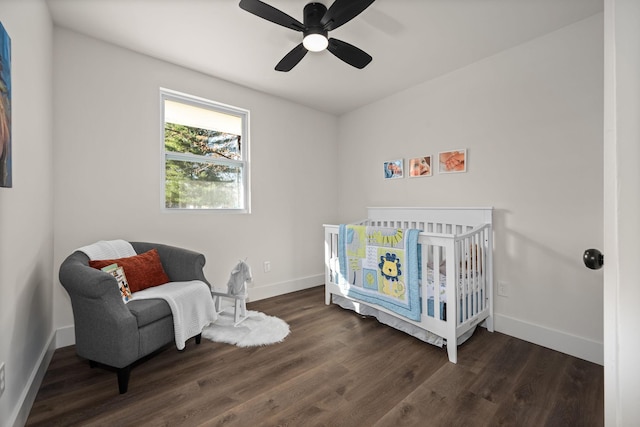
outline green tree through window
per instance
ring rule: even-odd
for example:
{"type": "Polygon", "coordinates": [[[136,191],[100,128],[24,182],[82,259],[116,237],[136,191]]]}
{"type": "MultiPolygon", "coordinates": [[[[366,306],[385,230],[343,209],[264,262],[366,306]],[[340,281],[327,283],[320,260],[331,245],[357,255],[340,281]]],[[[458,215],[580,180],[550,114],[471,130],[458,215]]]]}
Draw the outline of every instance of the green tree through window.
{"type": "MultiPolygon", "coordinates": [[[[208,110],[198,111],[199,107],[188,104],[184,108],[173,100],[165,100],[164,143],[164,167],[165,181],[164,185],[165,207],[169,209],[221,209],[246,210],[245,192],[246,182],[246,162],[242,138],[240,134],[216,130],[216,119],[220,117],[219,111],[207,116],[208,110]],[[201,126],[191,126],[198,122],[201,126]]],[[[234,128],[222,120],[221,127],[234,128]]],[[[237,121],[237,117],[230,116],[237,121]]],[[[237,129],[243,130],[244,126],[237,129]]]]}

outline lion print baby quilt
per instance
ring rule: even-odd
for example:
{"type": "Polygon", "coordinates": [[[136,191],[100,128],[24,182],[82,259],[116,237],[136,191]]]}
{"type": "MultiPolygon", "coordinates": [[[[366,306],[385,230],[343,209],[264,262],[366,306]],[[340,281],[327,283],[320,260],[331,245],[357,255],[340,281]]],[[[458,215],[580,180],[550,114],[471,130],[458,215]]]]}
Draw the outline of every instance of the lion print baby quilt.
{"type": "Polygon", "coordinates": [[[420,321],[421,314],[420,293],[418,236],[420,230],[344,224],[339,227],[338,255],[340,266],[340,285],[346,288],[349,297],[381,306],[412,320],[420,321]]]}

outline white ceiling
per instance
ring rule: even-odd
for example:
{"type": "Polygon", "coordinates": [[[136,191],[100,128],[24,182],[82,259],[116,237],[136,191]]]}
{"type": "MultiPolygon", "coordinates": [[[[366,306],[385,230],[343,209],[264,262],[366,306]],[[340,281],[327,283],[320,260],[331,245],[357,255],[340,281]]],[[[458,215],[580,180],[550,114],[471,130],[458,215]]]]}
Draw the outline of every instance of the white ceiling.
{"type": "MultiPolygon", "coordinates": [[[[330,113],[341,114],[452,71],[504,50],[603,11],[603,0],[377,0],[359,16],[329,34],[354,45],[372,55],[373,61],[362,70],[351,67],[328,52],[310,53],[291,71],[287,73],[274,71],[274,65],[301,40],[301,34],[259,18],[239,8],[239,0],[47,0],[55,24],[145,54],[330,113]]],[[[302,10],[307,0],[266,0],[265,2],[302,21],[302,10]]],[[[334,0],[321,0],[328,8],[334,0]]]]}

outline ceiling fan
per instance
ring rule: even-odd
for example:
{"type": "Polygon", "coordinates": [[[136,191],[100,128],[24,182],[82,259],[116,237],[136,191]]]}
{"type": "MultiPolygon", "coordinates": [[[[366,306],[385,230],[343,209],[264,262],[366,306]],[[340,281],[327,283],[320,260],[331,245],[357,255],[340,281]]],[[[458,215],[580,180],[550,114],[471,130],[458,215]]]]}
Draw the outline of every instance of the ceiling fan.
{"type": "Polygon", "coordinates": [[[295,47],[276,65],[275,70],[285,72],[289,71],[301,61],[308,51],[318,52],[326,49],[341,60],[359,69],[363,68],[371,62],[372,58],[369,54],[350,44],[334,38],[328,38],[328,32],[341,26],[357,16],[376,0],[337,0],[327,9],[324,4],[316,2],[309,3],[304,7],[303,16],[303,23],[281,11],[259,0],[241,0],[239,6],[243,9],[257,16],[290,29],[303,33],[303,41],[295,47]]]}

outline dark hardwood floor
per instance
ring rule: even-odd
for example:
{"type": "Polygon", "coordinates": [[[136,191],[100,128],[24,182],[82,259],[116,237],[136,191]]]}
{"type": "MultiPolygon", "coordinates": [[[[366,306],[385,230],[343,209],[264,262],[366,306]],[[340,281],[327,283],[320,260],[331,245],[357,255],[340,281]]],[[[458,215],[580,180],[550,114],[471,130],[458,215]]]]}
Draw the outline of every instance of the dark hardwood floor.
{"type": "Polygon", "coordinates": [[[283,343],[264,347],[242,348],[203,340],[199,346],[191,339],[183,352],[170,346],[132,369],[128,393],[119,395],[115,373],[99,368],[90,369],[88,362],[76,356],[74,345],[56,350],[27,422],[27,426],[142,426],[405,426],[600,426],[604,424],[603,367],[498,333],[490,333],[481,327],[458,351],[458,364],[448,363],[446,349],[432,346],[377,322],[333,305],[325,306],[323,286],[248,304],[249,308],[280,317],[289,323],[292,332],[283,343]]]}

